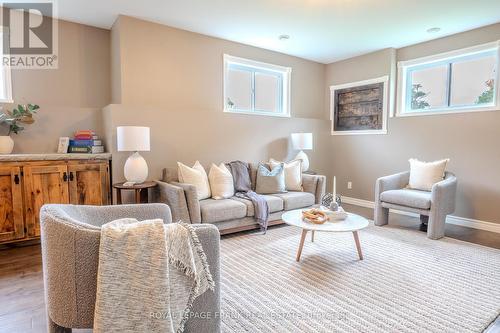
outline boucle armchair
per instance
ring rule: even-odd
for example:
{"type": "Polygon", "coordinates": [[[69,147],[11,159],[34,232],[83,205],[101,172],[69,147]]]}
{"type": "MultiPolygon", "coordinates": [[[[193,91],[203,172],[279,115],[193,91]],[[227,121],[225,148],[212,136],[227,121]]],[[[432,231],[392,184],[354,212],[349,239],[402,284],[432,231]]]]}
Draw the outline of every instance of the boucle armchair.
{"type": "MultiPolygon", "coordinates": [[[[143,220],[161,218],[168,224],[172,221],[170,209],[166,204],[142,204],[140,205],[92,206],[58,205],[46,205],[41,208],[40,218],[41,222],[41,237],[44,281],[49,332],[71,332],[71,328],[92,328],[96,293],[96,284],[100,238],[100,227],[107,222],[128,217],[143,220]]],[[[220,332],[220,280],[219,233],[216,227],[209,225],[194,225],[205,252],[216,285],[214,292],[208,291],[196,299],[193,308],[193,313],[207,315],[209,317],[194,316],[186,322],[185,332],[220,332]]]]}
{"type": "Polygon", "coordinates": [[[428,238],[433,239],[438,239],[444,236],[446,216],[455,210],[455,202],[457,183],[455,175],[449,172],[445,172],[445,176],[443,180],[433,185],[431,192],[410,189],[406,188],[409,182],[410,171],[408,171],[380,178],[376,181],[375,196],[374,224],[378,226],[386,225],[388,221],[389,208],[419,214],[422,222],[428,222],[427,233],[428,238]]]}

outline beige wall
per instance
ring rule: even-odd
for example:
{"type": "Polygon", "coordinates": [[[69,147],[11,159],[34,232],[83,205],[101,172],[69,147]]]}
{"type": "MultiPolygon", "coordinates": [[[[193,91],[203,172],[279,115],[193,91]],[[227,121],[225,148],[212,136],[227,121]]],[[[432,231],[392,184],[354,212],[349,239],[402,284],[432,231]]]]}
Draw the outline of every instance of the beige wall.
{"type": "Polygon", "coordinates": [[[128,154],[115,151],[115,127],[121,125],[142,125],[151,127],[152,145],[150,153],[143,153],[150,166],[150,179],[158,179],[164,166],[175,167],[177,160],[192,165],[198,158],[206,167],[211,163],[238,159],[255,162],[273,157],[281,159],[292,153],[288,148],[288,138],[291,132],[314,132],[315,149],[310,154],[312,169],[325,174],[329,171],[328,158],[329,147],[328,124],[324,103],[325,65],[282,54],[123,16],[112,28],[112,52],[113,84],[119,81],[120,98],[115,98],[119,103],[110,105],[103,110],[106,132],[114,158],[114,180],[123,180],[122,166],[128,154]],[[240,115],[223,113],[223,53],[284,66],[292,67],[292,94],[291,108],[292,118],[240,115]]]}
{"type": "MultiPolygon", "coordinates": [[[[59,68],[55,70],[12,70],[13,98],[16,103],[35,103],[40,105],[41,109],[37,115],[35,124],[26,126],[26,130],[17,135],[12,136],[15,141],[14,153],[37,153],[56,152],[59,136],[71,136],[76,129],[95,129],[102,133],[100,117],[101,108],[110,103],[110,31],[65,21],[58,21],[59,27],[59,68]]],[[[13,105],[3,105],[7,109],[11,109],[13,105]]]]}
{"type": "Polygon", "coordinates": [[[460,183],[456,215],[500,223],[499,189],[500,177],[496,167],[500,162],[496,147],[500,139],[500,112],[490,112],[389,119],[389,135],[349,136],[329,136],[329,85],[390,75],[391,84],[395,85],[396,60],[405,60],[500,39],[500,24],[490,26],[397,50],[389,49],[335,63],[328,66],[274,52],[164,26],[128,17],[120,17],[110,31],[63,21],[59,21],[59,70],[13,70],[13,96],[16,102],[33,102],[42,106],[36,123],[15,138],[15,152],[55,152],[58,136],[70,136],[76,129],[93,128],[106,138],[108,149],[114,153],[114,181],[123,179],[122,166],[128,154],[115,152],[115,127],[121,125],[144,125],[152,128],[152,151],[144,154],[150,165],[150,179],[158,178],[164,166],[174,167],[177,160],[192,164],[198,158],[203,164],[238,159],[257,161],[272,157],[280,159],[290,157],[295,153],[288,146],[289,133],[302,131],[315,133],[315,150],[309,153],[313,169],[328,176],[337,175],[338,191],[344,195],[373,201],[373,185],[376,177],[407,169],[407,158],[414,157],[429,160],[451,157],[450,169],[458,175],[460,183]],[[222,57],[223,53],[292,67],[292,119],[226,114],[222,112],[222,57]],[[353,190],[346,189],[347,181],[353,181],[353,190]]]}
{"type": "MultiPolygon", "coordinates": [[[[448,169],[457,174],[459,181],[457,208],[454,215],[481,220],[500,223],[500,181],[498,144],[500,140],[500,111],[399,118],[389,118],[387,135],[330,136],[333,174],[337,175],[339,190],[343,195],[373,201],[374,183],[377,177],[408,169],[408,159],[414,157],[424,160],[433,160],[443,158],[451,158],[448,169]],[[352,191],[347,189],[347,181],[353,181],[352,191]]],[[[371,78],[389,74],[394,84],[395,61],[390,59],[406,60],[489,42],[500,40],[500,23],[467,32],[396,50],[386,50],[327,65],[326,78],[326,86],[371,78]]]]}

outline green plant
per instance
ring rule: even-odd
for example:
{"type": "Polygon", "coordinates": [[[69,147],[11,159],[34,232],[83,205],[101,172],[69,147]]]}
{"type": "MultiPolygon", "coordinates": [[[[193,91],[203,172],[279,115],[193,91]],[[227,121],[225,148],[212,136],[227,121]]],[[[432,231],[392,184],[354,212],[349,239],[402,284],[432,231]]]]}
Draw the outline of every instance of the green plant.
{"type": "Polygon", "coordinates": [[[487,90],[486,90],[476,99],[475,104],[493,103],[494,87],[494,79],[490,79],[485,82],[486,87],[487,85],[487,90]]]}
{"type": "Polygon", "coordinates": [[[36,114],[39,107],[38,105],[29,103],[24,105],[18,104],[17,108],[14,108],[12,111],[0,112],[0,122],[8,125],[9,129],[8,136],[12,133],[18,134],[20,132],[25,128],[19,124],[28,125],[33,124],[35,120],[32,115],[36,114]]]}
{"type": "Polygon", "coordinates": [[[430,105],[426,100],[422,100],[430,94],[424,92],[420,90],[423,86],[420,84],[413,84],[412,88],[411,103],[411,107],[413,110],[424,109],[430,107],[430,105]]]}

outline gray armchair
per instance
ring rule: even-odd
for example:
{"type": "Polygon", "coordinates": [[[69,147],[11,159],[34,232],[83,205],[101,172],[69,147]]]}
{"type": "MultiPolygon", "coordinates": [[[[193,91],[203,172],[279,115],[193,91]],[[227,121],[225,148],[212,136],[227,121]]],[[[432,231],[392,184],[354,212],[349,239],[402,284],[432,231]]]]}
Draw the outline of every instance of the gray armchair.
{"type": "MultiPolygon", "coordinates": [[[[44,205],[40,212],[43,268],[49,332],[71,332],[73,328],[92,328],[96,293],[96,284],[100,238],[100,228],[104,223],[121,218],[129,217],[141,220],[160,218],[167,223],[172,222],[171,212],[166,204],[142,204],[138,205],[99,206],[44,205]]],[[[185,332],[220,332],[220,279],[219,232],[215,226],[208,224],[206,225],[195,225],[199,239],[207,256],[208,263],[216,285],[214,292],[208,291],[196,299],[192,309],[194,313],[212,314],[205,319],[201,316],[194,316],[186,322],[185,332]]]]}
{"type": "Polygon", "coordinates": [[[455,210],[455,201],[457,184],[457,180],[454,174],[446,172],[443,180],[433,185],[431,192],[409,189],[406,188],[409,182],[409,178],[410,172],[408,171],[380,178],[376,180],[375,195],[375,202],[374,219],[375,225],[380,226],[388,224],[389,209],[395,209],[419,214],[421,219],[422,223],[428,222],[427,233],[428,238],[433,239],[438,239],[444,236],[444,232],[446,216],[455,210]]]}

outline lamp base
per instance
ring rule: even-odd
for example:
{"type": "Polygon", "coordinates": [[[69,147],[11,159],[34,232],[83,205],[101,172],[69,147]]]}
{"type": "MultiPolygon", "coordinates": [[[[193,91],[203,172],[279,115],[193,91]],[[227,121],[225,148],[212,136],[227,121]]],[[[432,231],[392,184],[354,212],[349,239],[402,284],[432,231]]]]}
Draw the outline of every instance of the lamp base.
{"type": "Polygon", "coordinates": [[[129,156],[124,166],[124,173],[125,179],[129,182],[139,183],[143,183],[147,179],[148,175],[148,167],[146,162],[144,158],[137,152],[136,152],[129,156]]]}
{"type": "Polygon", "coordinates": [[[309,161],[308,157],[305,153],[304,151],[300,151],[296,156],[295,159],[298,160],[296,159],[302,160],[302,172],[304,172],[308,170],[309,168],[309,161]]]}

